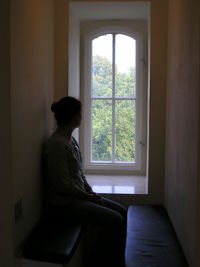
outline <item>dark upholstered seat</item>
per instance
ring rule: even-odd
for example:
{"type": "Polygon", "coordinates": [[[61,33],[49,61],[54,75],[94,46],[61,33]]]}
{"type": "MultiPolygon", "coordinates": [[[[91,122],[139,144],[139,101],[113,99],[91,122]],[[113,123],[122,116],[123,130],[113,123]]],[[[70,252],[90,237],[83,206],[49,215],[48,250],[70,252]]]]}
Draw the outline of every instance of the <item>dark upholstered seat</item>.
{"type": "Polygon", "coordinates": [[[128,217],[126,249],[126,253],[125,257],[126,261],[126,267],[188,267],[178,241],[174,230],[167,214],[164,208],[160,206],[140,206],[130,206],[128,210],[128,217]]]}
{"type": "Polygon", "coordinates": [[[61,218],[54,219],[50,218],[46,218],[38,224],[36,228],[35,228],[26,242],[23,249],[23,253],[25,258],[41,261],[60,263],[65,264],[63,263],[69,262],[79,242],[80,237],[83,227],[82,225],[75,222],[69,222],[66,220],[61,220],[61,218]]]}

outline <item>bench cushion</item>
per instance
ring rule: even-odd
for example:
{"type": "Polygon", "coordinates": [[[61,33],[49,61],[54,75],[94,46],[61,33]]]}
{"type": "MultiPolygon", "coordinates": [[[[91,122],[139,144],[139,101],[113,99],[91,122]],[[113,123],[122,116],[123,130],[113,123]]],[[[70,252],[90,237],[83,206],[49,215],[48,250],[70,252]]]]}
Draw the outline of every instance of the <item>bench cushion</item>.
{"type": "Polygon", "coordinates": [[[63,220],[58,219],[46,218],[39,223],[33,231],[24,246],[23,251],[25,258],[48,262],[63,263],[69,262],[78,244],[83,227],[82,225],[75,222],[71,222],[63,220]]]}
{"type": "Polygon", "coordinates": [[[174,230],[167,214],[165,210],[162,206],[154,206],[143,205],[139,206],[130,206],[128,210],[127,232],[126,251],[125,260],[126,258],[126,267],[184,267],[188,266],[186,262],[174,230]]]}

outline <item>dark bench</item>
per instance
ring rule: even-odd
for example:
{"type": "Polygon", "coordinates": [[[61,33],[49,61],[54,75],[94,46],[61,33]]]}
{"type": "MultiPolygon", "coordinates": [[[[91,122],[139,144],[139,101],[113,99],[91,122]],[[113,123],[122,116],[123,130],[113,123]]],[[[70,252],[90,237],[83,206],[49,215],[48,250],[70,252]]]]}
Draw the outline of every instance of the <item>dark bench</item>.
{"type": "Polygon", "coordinates": [[[23,248],[23,254],[25,259],[29,259],[44,262],[58,263],[64,265],[69,262],[70,262],[73,255],[79,243],[82,232],[84,227],[76,222],[61,218],[55,218],[47,217],[41,221],[35,228],[27,239],[23,248]]]}
{"type": "Polygon", "coordinates": [[[157,206],[140,205],[136,206],[130,206],[128,210],[127,229],[127,236],[125,257],[126,261],[126,267],[188,267],[181,248],[177,239],[175,232],[167,214],[165,210],[162,206],[157,206]]]}
{"type": "MultiPolygon", "coordinates": [[[[128,210],[127,227],[127,235],[125,257],[126,263],[126,267],[188,267],[174,230],[173,227],[165,210],[162,206],[138,205],[140,206],[130,206],[128,210]]],[[[82,233],[85,227],[77,222],[55,218],[54,219],[47,217],[38,224],[29,237],[26,242],[23,249],[24,258],[42,262],[48,262],[61,264],[66,266],[72,262],[72,258],[79,244],[82,233]]],[[[79,265],[71,263],[76,267],[79,265]]]]}

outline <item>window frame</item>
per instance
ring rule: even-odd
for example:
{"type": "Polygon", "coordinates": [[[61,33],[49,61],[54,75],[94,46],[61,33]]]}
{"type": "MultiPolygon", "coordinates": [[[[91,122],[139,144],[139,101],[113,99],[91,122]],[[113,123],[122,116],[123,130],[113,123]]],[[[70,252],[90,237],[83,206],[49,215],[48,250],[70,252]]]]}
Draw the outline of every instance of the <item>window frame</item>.
{"type": "Polygon", "coordinates": [[[130,22],[125,26],[121,26],[122,22],[114,22],[110,27],[109,22],[103,21],[103,26],[98,22],[96,28],[88,31],[81,36],[81,45],[82,49],[81,56],[82,65],[81,78],[81,97],[83,101],[83,108],[84,118],[81,130],[81,134],[83,134],[83,142],[84,168],[87,173],[126,173],[145,174],[146,166],[147,147],[146,143],[147,135],[147,104],[146,106],[147,91],[147,36],[144,36],[143,31],[138,30],[138,27],[134,27],[134,23],[130,22]],[[135,127],[136,131],[135,136],[135,163],[123,162],[91,162],[92,144],[91,136],[92,132],[91,118],[92,114],[91,110],[91,89],[92,79],[91,75],[92,59],[92,40],[102,35],[110,33],[123,34],[135,39],[136,43],[136,92],[136,118],[135,127]],[[109,26],[105,26],[106,23],[109,26]]]}

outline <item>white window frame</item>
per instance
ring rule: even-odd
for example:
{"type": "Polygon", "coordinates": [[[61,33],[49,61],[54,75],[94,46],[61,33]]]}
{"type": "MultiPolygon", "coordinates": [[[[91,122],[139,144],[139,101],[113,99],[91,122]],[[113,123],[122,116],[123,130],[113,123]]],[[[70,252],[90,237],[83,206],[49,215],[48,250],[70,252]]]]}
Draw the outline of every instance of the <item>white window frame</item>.
{"type": "Polygon", "coordinates": [[[82,131],[84,136],[83,139],[84,164],[84,168],[87,173],[127,173],[129,172],[137,174],[145,174],[146,166],[146,141],[147,135],[146,131],[147,117],[147,103],[146,105],[147,90],[147,36],[144,36],[143,32],[138,30],[138,27],[134,28],[134,23],[129,22],[126,26],[121,26],[121,23],[116,21],[109,27],[109,20],[105,27],[106,21],[103,21],[104,26],[102,28],[101,23],[97,23],[97,27],[83,35],[81,39],[82,43],[82,52],[81,56],[82,60],[81,90],[82,94],[84,117],[82,131]],[[92,131],[91,120],[91,90],[90,92],[91,84],[91,54],[92,49],[91,44],[92,40],[97,37],[109,33],[114,33],[123,34],[133,38],[136,40],[136,64],[137,68],[136,75],[136,125],[135,146],[135,163],[117,162],[114,163],[110,162],[91,162],[92,144],[91,135],[92,131]]]}

